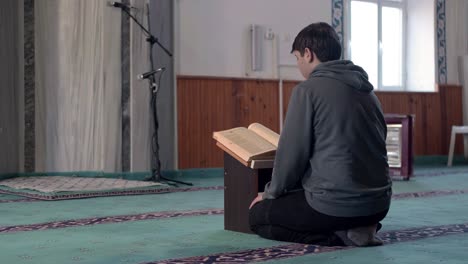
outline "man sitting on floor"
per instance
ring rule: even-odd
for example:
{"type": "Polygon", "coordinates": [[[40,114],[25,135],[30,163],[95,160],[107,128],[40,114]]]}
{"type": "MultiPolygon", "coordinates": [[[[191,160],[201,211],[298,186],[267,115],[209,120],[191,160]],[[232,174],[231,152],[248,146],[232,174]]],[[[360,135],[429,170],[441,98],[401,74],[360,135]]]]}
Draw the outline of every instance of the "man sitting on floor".
{"type": "Polygon", "coordinates": [[[380,226],[379,222],[388,214],[392,194],[391,181],[388,172],[386,145],[386,125],[380,103],[373,91],[373,86],[369,83],[367,73],[360,67],[347,60],[340,60],[342,50],[338,36],[332,27],[325,23],[314,23],[303,29],[294,40],[291,52],[297,57],[297,64],[302,75],[307,79],[295,87],[292,93],[274,164],[272,179],[265,187],[265,191],[252,201],[249,218],[252,231],[264,238],[276,240],[311,244],[332,245],[373,246],[383,244],[375,235],[380,226]]]}

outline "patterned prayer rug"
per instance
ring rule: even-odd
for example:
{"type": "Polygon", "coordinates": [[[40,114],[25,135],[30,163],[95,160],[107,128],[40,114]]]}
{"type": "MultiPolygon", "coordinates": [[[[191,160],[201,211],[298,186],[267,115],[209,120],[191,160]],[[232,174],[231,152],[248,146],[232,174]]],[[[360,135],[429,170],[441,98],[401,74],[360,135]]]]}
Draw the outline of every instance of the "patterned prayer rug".
{"type": "Polygon", "coordinates": [[[157,186],[163,185],[161,183],[138,181],[134,181],[118,179],[98,178],[77,177],[57,176],[39,176],[35,177],[20,177],[7,179],[0,182],[1,185],[16,189],[25,189],[34,190],[46,193],[82,191],[98,191],[116,189],[124,189],[157,186]]]}
{"type": "Polygon", "coordinates": [[[75,177],[61,176],[32,176],[30,177],[20,177],[7,179],[0,181],[0,193],[11,194],[42,200],[57,200],[74,199],[95,197],[128,195],[149,194],[163,193],[181,191],[190,191],[202,189],[209,189],[212,187],[186,188],[178,188],[157,182],[140,181],[106,178],[75,177]]]}

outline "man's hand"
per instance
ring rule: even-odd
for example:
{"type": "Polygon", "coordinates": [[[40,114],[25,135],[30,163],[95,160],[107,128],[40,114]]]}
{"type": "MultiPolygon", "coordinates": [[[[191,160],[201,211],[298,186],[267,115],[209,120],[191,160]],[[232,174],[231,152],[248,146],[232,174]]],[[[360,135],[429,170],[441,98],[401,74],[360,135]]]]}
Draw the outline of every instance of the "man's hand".
{"type": "Polygon", "coordinates": [[[252,201],[249,207],[250,210],[256,203],[257,203],[263,200],[263,191],[262,193],[258,193],[257,197],[252,201]]]}

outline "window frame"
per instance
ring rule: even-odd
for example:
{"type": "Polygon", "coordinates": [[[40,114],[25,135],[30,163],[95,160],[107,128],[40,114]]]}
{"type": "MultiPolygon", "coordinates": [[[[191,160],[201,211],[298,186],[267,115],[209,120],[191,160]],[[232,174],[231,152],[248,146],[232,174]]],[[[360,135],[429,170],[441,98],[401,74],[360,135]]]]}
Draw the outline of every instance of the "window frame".
{"type": "Polygon", "coordinates": [[[406,65],[407,43],[407,1],[405,0],[398,1],[386,0],[346,0],[344,3],[345,14],[344,23],[345,21],[344,48],[344,54],[346,59],[351,59],[351,50],[350,46],[351,36],[351,1],[374,3],[377,4],[378,12],[378,37],[377,41],[378,53],[377,59],[378,71],[377,85],[376,89],[380,91],[407,91],[406,82],[407,84],[407,69],[406,65]],[[383,76],[382,58],[383,54],[382,45],[382,7],[390,7],[402,9],[402,45],[401,72],[401,86],[383,86],[382,78],[383,76]]]}

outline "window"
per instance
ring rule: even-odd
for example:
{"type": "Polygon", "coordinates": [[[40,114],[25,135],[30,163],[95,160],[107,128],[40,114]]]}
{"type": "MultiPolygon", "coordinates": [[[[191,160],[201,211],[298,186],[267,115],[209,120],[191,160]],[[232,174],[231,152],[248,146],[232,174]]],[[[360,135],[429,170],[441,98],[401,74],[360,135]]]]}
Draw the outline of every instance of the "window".
{"type": "Polygon", "coordinates": [[[405,63],[403,59],[405,56],[405,16],[406,9],[405,0],[348,0],[348,30],[349,34],[346,34],[348,47],[346,56],[356,64],[364,68],[369,75],[369,79],[376,89],[387,90],[404,90],[406,81],[405,74],[405,63]]]}
{"type": "Polygon", "coordinates": [[[390,91],[394,90],[423,91],[436,91],[436,63],[439,51],[435,45],[436,5],[434,0],[345,0],[345,22],[346,27],[344,32],[345,42],[345,57],[352,60],[357,64],[361,66],[368,72],[370,81],[376,89],[390,91]]]}

